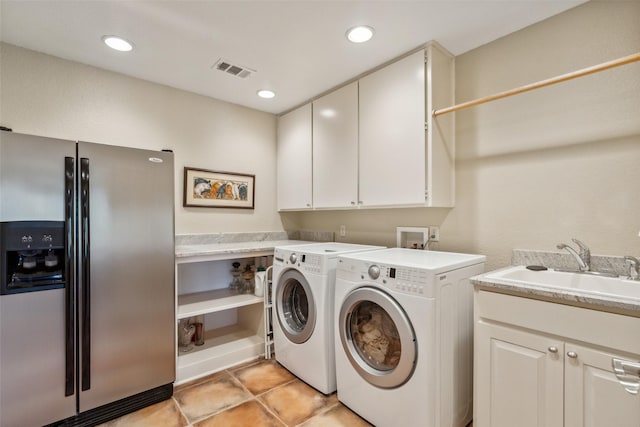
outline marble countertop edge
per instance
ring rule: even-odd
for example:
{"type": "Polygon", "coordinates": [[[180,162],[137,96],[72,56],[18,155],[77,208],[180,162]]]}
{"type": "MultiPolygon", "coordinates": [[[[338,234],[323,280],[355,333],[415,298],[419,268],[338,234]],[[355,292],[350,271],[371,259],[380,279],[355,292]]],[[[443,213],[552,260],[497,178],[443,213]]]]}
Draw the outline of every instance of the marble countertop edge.
{"type": "Polygon", "coordinates": [[[301,244],[314,243],[314,242],[294,240],[265,240],[261,241],[238,242],[222,243],[199,244],[183,245],[177,245],[175,248],[175,258],[183,258],[199,256],[209,256],[242,253],[246,253],[272,251],[277,246],[296,245],[301,244]]]}

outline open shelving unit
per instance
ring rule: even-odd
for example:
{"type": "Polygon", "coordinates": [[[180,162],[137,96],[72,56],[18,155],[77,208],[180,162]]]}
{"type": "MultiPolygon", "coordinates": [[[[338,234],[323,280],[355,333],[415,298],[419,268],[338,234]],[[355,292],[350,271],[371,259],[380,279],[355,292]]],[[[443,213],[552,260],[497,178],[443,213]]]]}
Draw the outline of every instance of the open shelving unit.
{"type": "MultiPolygon", "coordinates": [[[[251,294],[240,294],[228,288],[232,278],[229,272],[231,264],[236,261],[246,264],[258,264],[258,258],[273,255],[273,252],[249,252],[243,253],[231,253],[226,256],[217,255],[210,257],[204,256],[176,258],[176,326],[181,320],[199,316],[204,317],[204,345],[194,346],[187,352],[183,352],[177,341],[176,378],[176,385],[208,375],[237,364],[256,359],[266,354],[266,345],[271,343],[271,334],[265,320],[270,318],[270,306],[264,303],[268,298],[267,288],[264,297],[251,294]]],[[[271,352],[269,345],[268,357],[271,352]]]]}

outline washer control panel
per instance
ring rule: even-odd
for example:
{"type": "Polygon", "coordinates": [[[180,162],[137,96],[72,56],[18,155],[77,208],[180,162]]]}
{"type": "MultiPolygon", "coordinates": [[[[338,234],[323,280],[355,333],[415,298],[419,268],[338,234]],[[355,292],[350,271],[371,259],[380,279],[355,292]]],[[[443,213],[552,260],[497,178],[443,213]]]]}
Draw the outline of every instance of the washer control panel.
{"type": "Polygon", "coordinates": [[[368,281],[373,282],[377,285],[403,293],[425,297],[434,297],[433,279],[427,270],[416,268],[391,266],[382,264],[351,260],[339,260],[338,265],[337,276],[350,281],[368,281]]]}
{"type": "Polygon", "coordinates": [[[274,261],[286,266],[294,267],[304,272],[319,274],[322,272],[322,256],[315,254],[301,253],[294,251],[276,250],[274,256],[274,261]]]}
{"type": "Polygon", "coordinates": [[[399,291],[408,293],[425,295],[428,291],[428,279],[426,271],[419,269],[389,267],[385,267],[383,272],[385,277],[386,282],[392,288],[399,291]]]}

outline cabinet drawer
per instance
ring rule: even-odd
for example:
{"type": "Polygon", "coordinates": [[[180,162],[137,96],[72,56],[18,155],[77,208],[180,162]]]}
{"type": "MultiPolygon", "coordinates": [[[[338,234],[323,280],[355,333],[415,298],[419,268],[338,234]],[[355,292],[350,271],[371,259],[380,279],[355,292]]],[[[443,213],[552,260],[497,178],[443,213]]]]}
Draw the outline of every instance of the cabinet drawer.
{"type": "Polygon", "coordinates": [[[602,346],[637,355],[640,354],[640,339],[629,339],[629,337],[640,337],[640,318],[633,317],[537,300],[484,291],[476,291],[475,295],[476,301],[476,320],[490,323],[495,322],[509,324],[523,328],[568,338],[574,340],[592,343],[597,343],[602,346]]]}

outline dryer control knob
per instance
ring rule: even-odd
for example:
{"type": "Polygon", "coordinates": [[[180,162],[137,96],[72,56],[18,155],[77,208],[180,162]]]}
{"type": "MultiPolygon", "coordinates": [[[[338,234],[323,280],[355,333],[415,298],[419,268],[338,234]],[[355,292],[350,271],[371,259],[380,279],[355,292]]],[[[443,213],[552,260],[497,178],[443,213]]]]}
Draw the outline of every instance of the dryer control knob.
{"type": "Polygon", "coordinates": [[[380,276],[380,268],[376,265],[371,265],[368,270],[368,273],[370,278],[375,280],[376,279],[380,276]]]}
{"type": "Polygon", "coordinates": [[[293,264],[295,264],[297,261],[297,255],[294,253],[292,253],[289,258],[290,262],[293,264]]]}

